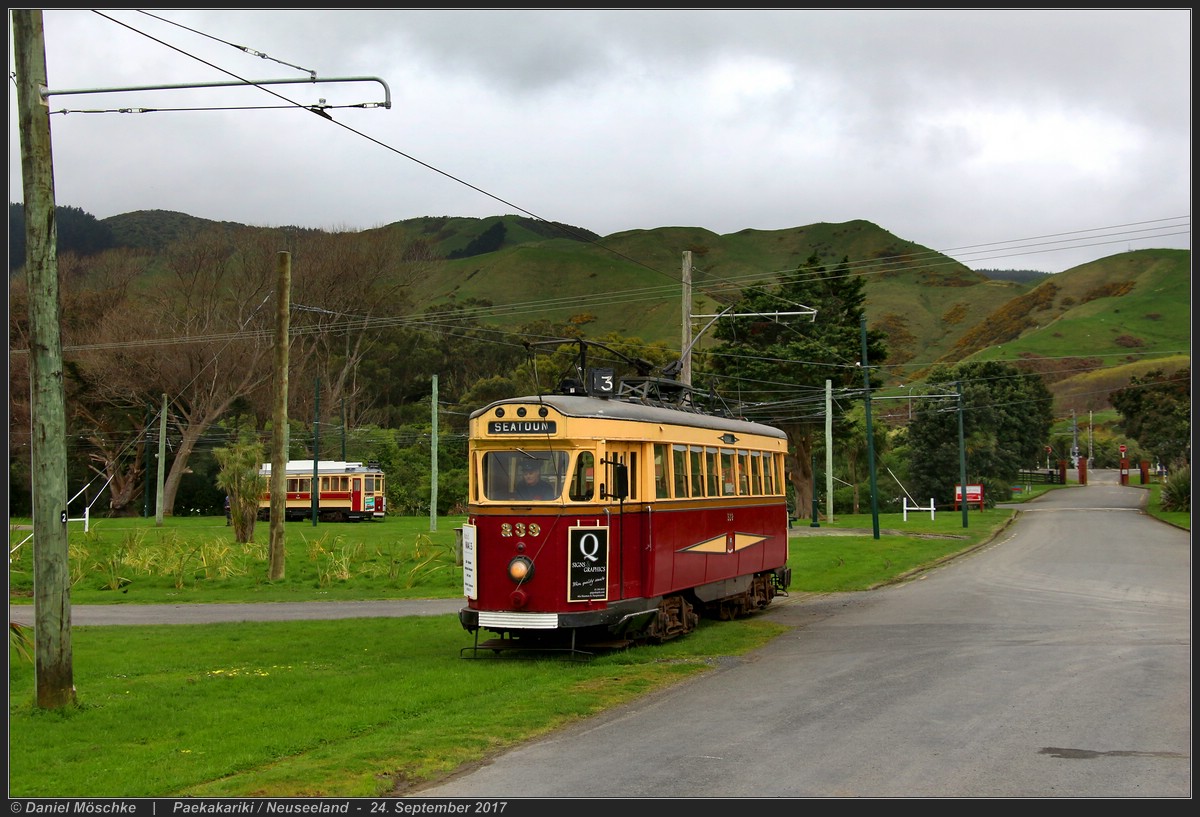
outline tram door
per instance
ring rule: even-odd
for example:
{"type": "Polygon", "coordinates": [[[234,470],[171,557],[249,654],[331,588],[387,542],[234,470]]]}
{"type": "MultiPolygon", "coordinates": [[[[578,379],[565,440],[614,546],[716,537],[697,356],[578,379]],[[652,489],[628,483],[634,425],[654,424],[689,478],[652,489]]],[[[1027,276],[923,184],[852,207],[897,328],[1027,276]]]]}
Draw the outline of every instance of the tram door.
{"type": "Polygon", "coordinates": [[[351,508],[353,512],[361,512],[363,509],[363,500],[362,477],[352,477],[351,488],[351,508]]]}
{"type": "Polygon", "coordinates": [[[605,499],[616,506],[612,519],[613,528],[610,534],[610,598],[628,598],[642,595],[643,559],[649,556],[644,546],[646,508],[642,494],[646,489],[640,469],[641,460],[637,446],[609,446],[603,472],[605,499]]]}

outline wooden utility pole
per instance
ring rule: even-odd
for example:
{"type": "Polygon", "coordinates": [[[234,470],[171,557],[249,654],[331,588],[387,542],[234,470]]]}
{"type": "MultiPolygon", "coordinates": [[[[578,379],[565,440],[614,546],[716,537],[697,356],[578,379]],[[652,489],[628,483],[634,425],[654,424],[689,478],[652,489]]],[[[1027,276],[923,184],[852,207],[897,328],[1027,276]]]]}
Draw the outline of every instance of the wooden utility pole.
{"type": "Polygon", "coordinates": [[[21,147],[26,239],[25,265],[29,288],[31,424],[31,463],[33,510],[36,704],[45,709],[60,709],[74,703],[70,597],[65,404],[56,248],[56,214],[49,109],[41,92],[47,87],[43,18],[39,9],[12,9],[12,19],[21,147]]]}
{"type": "Polygon", "coordinates": [[[275,397],[273,419],[270,487],[270,516],[269,579],[282,580],[285,574],[286,469],[288,446],[288,383],[290,315],[290,253],[280,252],[277,256],[277,285],[275,353],[275,397]]]}

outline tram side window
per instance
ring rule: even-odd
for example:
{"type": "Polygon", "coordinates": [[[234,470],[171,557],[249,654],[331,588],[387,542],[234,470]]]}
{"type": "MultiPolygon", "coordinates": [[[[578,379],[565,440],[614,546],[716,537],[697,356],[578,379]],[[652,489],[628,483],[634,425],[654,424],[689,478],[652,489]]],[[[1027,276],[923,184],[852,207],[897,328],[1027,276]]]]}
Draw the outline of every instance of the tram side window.
{"type": "Polygon", "coordinates": [[[669,463],[666,444],[654,444],[653,453],[655,488],[657,498],[666,498],[670,496],[669,463]]]}
{"type": "Polygon", "coordinates": [[[685,498],[689,496],[687,471],[687,451],[684,445],[674,445],[672,450],[674,482],[674,497],[679,498],[685,498]]]}
{"type": "Polygon", "coordinates": [[[690,459],[692,496],[697,497],[701,497],[705,496],[705,490],[702,461],[703,453],[702,449],[697,446],[692,446],[689,450],[690,459]]]}
{"type": "Polygon", "coordinates": [[[764,463],[764,492],[768,495],[772,495],[777,492],[776,485],[777,468],[778,460],[777,456],[773,454],[767,454],[764,463]]]}
{"type": "Polygon", "coordinates": [[[751,454],[750,464],[751,466],[750,479],[751,495],[762,495],[762,452],[754,450],[751,454]]]}
{"type": "Polygon", "coordinates": [[[721,449],[721,458],[722,490],[723,495],[733,495],[735,490],[733,456],[733,452],[726,449],[721,449]]]}
{"type": "Polygon", "coordinates": [[[575,467],[570,482],[569,498],[573,501],[588,501],[593,499],[595,484],[595,461],[593,453],[589,451],[582,451],[575,462],[575,467]]]}
{"type": "Polygon", "coordinates": [[[719,496],[721,492],[718,484],[721,478],[720,472],[718,468],[718,460],[717,449],[709,447],[705,449],[707,496],[719,496]]]}
{"type": "Polygon", "coordinates": [[[749,495],[750,491],[749,486],[749,451],[738,451],[738,495],[749,495]]]}
{"type": "Polygon", "coordinates": [[[629,490],[628,499],[635,500],[639,498],[638,453],[634,451],[629,453],[629,459],[628,463],[629,467],[628,472],[629,476],[628,489],[629,490]]]}

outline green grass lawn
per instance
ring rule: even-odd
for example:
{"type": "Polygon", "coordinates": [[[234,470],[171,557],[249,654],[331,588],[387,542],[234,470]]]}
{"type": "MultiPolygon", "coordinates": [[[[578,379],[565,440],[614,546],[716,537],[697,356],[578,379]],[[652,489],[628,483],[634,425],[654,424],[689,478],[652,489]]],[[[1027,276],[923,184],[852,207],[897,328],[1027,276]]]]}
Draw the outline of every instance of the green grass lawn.
{"type": "MultiPolygon", "coordinates": [[[[451,597],[461,595],[462,577],[455,556],[455,530],[466,518],[438,518],[435,531],[428,517],[403,517],[357,523],[287,522],[284,578],[272,581],[268,577],[269,524],[257,523],[252,543],[238,543],[222,517],[167,517],[159,527],[154,518],[92,519],[86,532],[82,522],[69,523],[69,562],[72,604],[297,601],[451,597]]],[[[21,545],[10,563],[10,599],[15,602],[32,601],[32,553],[29,545],[21,545]]],[[[15,544],[29,535],[29,531],[11,530],[10,541],[15,544]]]]}
{"type": "MultiPolygon", "coordinates": [[[[156,626],[74,627],[70,633],[76,704],[59,711],[36,707],[34,668],[10,637],[10,797],[342,796],[371,797],[399,793],[503,749],[710,669],[718,657],[739,655],[763,645],[786,629],[759,615],[731,622],[705,621],[688,637],[576,661],[460,656],[472,640],[454,616],[156,626]]],[[[454,559],[455,529],[463,520],[411,518],[343,525],[289,524],[285,579],[268,582],[263,545],[238,546],[220,518],[168,518],[160,529],[153,520],[94,520],[86,533],[71,523],[72,603],[159,603],[460,597],[461,571],[454,559]]],[[[1013,510],[970,511],[966,529],[960,513],[879,516],[881,535],[833,535],[835,530],[874,529],[871,515],[843,516],[821,524],[828,536],[799,531],[789,540],[794,592],[856,591],[885,583],[985,542],[1012,520],[1013,510]]],[[[10,572],[10,598],[17,604],[32,598],[28,547],[19,547],[10,572]]],[[[10,529],[10,547],[29,533],[10,529]]],[[[255,538],[268,539],[264,523],[255,538]]]]}

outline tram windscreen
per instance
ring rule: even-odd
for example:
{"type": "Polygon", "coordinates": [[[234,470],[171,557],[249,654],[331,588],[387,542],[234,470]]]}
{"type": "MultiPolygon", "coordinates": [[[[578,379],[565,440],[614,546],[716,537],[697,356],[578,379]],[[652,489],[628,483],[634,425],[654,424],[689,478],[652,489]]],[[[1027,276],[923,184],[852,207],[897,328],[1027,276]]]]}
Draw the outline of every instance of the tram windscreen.
{"type": "Polygon", "coordinates": [[[501,451],[489,451],[484,455],[482,463],[482,481],[485,499],[498,501],[532,501],[555,500],[560,496],[566,476],[569,456],[567,452],[514,449],[501,451]]]}

